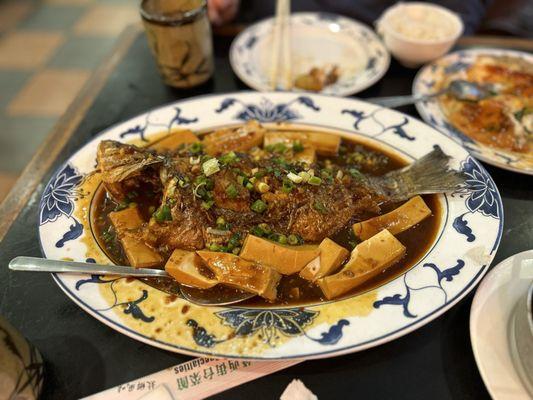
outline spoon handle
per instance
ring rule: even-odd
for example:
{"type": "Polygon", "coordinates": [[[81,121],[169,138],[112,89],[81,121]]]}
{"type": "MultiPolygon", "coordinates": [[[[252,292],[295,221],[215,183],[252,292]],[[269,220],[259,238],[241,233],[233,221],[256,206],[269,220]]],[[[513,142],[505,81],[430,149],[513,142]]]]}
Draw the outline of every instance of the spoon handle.
{"type": "Polygon", "coordinates": [[[363,100],[385,107],[392,108],[413,104],[417,102],[427,100],[434,95],[417,96],[409,95],[404,96],[396,96],[382,97],[368,98],[363,100]]]}
{"type": "Polygon", "coordinates": [[[10,260],[9,267],[12,270],[21,271],[44,272],[94,274],[101,274],[136,277],[170,277],[164,270],[140,268],[135,268],[128,266],[104,265],[89,263],[48,259],[31,257],[20,256],[10,260]]]}

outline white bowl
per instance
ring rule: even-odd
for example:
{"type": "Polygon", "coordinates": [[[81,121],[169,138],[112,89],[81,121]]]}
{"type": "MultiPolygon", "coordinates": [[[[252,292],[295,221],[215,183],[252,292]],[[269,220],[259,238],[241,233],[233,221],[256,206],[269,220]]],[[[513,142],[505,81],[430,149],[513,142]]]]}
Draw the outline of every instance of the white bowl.
{"type": "Polygon", "coordinates": [[[376,22],[376,29],[383,39],[387,48],[399,62],[408,67],[415,67],[434,60],[448,52],[462,33],[464,28],[462,21],[458,15],[443,7],[437,5],[421,2],[413,2],[411,3],[398,3],[388,8],[376,22]]]}

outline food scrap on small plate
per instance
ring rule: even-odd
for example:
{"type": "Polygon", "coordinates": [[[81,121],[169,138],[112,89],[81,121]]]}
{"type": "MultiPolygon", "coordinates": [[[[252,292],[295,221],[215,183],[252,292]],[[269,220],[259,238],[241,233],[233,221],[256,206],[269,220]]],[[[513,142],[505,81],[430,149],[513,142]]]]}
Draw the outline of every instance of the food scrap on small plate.
{"type": "Polygon", "coordinates": [[[321,91],[327,86],[331,85],[337,82],[340,76],[340,70],[337,65],[333,65],[329,70],[325,67],[320,68],[316,67],[311,68],[308,72],[297,76],[294,81],[294,86],[300,89],[317,92],[321,91]]]}

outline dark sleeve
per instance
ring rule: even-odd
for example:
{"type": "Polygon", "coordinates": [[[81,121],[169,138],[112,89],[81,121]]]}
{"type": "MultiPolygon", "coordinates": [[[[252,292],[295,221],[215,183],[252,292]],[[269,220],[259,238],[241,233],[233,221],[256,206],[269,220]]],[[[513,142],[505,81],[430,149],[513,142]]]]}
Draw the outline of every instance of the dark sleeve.
{"type": "MultiPolygon", "coordinates": [[[[385,9],[398,2],[393,0],[316,0],[322,7],[323,11],[328,11],[349,16],[362,21],[370,25],[372,25],[385,9]]],[[[465,26],[465,34],[471,34],[475,32],[480,25],[483,18],[488,8],[494,0],[442,0],[438,1],[429,1],[445,7],[455,12],[460,15],[465,26]]]]}

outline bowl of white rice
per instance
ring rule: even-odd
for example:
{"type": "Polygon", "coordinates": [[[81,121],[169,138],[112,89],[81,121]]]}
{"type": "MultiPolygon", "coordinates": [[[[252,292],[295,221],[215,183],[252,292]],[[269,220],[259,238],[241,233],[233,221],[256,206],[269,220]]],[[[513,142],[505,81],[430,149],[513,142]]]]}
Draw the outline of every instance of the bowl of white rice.
{"type": "Polygon", "coordinates": [[[400,3],[388,8],[376,22],[376,29],[383,38],[385,44],[394,57],[405,66],[414,67],[432,61],[448,52],[462,33],[464,28],[461,18],[455,13],[441,6],[428,3],[420,2],[400,3]]]}

